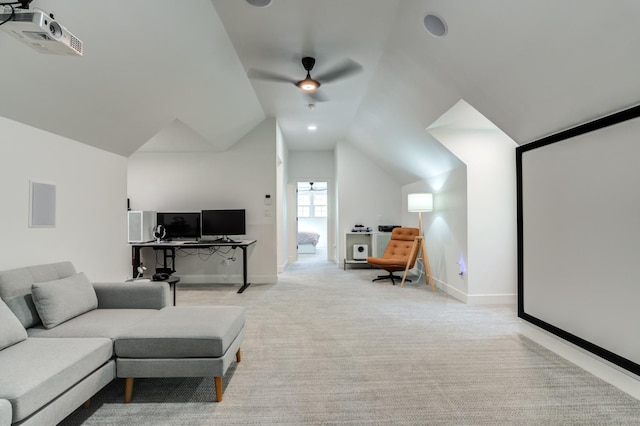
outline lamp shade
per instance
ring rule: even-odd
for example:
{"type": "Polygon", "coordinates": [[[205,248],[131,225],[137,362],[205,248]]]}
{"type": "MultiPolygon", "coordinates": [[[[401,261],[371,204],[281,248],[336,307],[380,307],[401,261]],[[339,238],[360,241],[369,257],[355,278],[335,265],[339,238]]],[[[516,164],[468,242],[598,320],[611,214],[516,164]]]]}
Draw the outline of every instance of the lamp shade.
{"type": "Polygon", "coordinates": [[[408,212],[428,212],[433,211],[433,197],[431,193],[409,193],[408,196],[408,212]]]}

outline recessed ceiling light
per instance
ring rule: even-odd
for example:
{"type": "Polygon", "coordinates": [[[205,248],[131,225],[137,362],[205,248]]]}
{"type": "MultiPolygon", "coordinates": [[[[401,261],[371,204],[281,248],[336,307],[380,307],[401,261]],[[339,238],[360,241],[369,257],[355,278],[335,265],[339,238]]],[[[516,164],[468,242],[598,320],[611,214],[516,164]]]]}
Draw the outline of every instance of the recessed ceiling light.
{"type": "Polygon", "coordinates": [[[423,23],[426,29],[432,36],[437,37],[443,37],[447,35],[448,29],[446,22],[442,18],[437,15],[433,14],[427,14],[424,18],[423,23]]]}
{"type": "Polygon", "coordinates": [[[257,7],[265,7],[270,5],[271,4],[271,0],[245,0],[251,5],[257,7]]]}
{"type": "Polygon", "coordinates": [[[317,130],[317,126],[312,124],[313,125],[308,125],[307,129],[310,131],[314,131],[317,130]]]}

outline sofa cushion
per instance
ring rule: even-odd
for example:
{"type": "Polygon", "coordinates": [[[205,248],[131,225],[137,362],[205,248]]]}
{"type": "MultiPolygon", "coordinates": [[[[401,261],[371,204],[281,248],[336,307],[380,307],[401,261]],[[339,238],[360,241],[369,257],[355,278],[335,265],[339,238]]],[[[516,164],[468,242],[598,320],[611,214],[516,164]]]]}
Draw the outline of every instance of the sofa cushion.
{"type": "Polygon", "coordinates": [[[94,289],[90,282],[84,273],[79,273],[67,278],[32,284],[32,291],[33,298],[36,308],[44,326],[47,328],[52,328],[68,320],[86,312],[96,309],[98,305],[97,297],[94,289]]]}
{"type": "Polygon", "coordinates": [[[26,331],[18,319],[4,302],[0,298],[0,351],[6,348],[27,339],[27,333],[26,331]]]}
{"type": "Polygon", "coordinates": [[[130,328],[120,337],[115,340],[115,352],[118,357],[133,358],[197,358],[220,357],[224,355],[229,347],[242,330],[245,323],[245,311],[243,307],[235,306],[190,306],[188,307],[168,307],[161,310],[154,316],[130,328]]]}
{"type": "Polygon", "coordinates": [[[151,309],[158,310],[171,305],[171,296],[169,285],[165,282],[137,282],[113,283],[92,283],[98,298],[98,309],[151,309]]]}
{"type": "Polygon", "coordinates": [[[103,338],[79,338],[51,339],[29,338],[24,341],[0,351],[0,399],[10,400],[13,411],[13,422],[18,422],[26,418],[57,397],[109,361],[113,353],[111,340],[103,338]]]}
{"type": "Polygon", "coordinates": [[[95,309],[65,322],[52,329],[46,329],[42,324],[27,330],[29,337],[104,337],[114,339],[122,335],[125,330],[150,317],[159,312],[158,310],[146,309],[95,309]]]}
{"type": "Polygon", "coordinates": [[[59,262],[56,263],[32,266],[2,271],[0,271],[0,296],[14,313],[25,328],[40,324],[40,319],[32,299],[31,290],[33,283],[55,280],[76,274],[75,269],[71,262],[59,262]]]}

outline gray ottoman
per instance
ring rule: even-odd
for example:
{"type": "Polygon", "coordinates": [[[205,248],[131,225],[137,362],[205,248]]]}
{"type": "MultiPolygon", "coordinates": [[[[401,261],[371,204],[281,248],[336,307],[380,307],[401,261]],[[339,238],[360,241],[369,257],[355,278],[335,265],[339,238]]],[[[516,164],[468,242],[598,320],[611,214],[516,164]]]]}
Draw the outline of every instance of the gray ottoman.
{"type": "Polygon", "coordinates": [[[243,307],[234,306],[194,307],[167,307],[132,327],[115,340],[116,367],[117,377],[125,379],[125,402],[131,402],[134,378],[173,377],[215,377],[216,401],[222,401],[222,378],[235,357],[237,362],[241,361],[240,346],[244,337],[245,311],[243,307]]]}

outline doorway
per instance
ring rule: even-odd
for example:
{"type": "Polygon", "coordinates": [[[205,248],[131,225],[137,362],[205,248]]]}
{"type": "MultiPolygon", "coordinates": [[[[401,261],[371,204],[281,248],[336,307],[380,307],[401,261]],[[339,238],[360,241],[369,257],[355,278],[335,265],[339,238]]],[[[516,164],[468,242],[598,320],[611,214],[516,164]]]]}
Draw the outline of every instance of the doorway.
{"type": "Polygon", "coordinates": [[[316,260],[326,260],[328,247],[328,182],[324,181],[306,181],[302,182],[297,182],[296,200],[297,234],[297,251],[298,259],[311,261],[316,260]]]}

